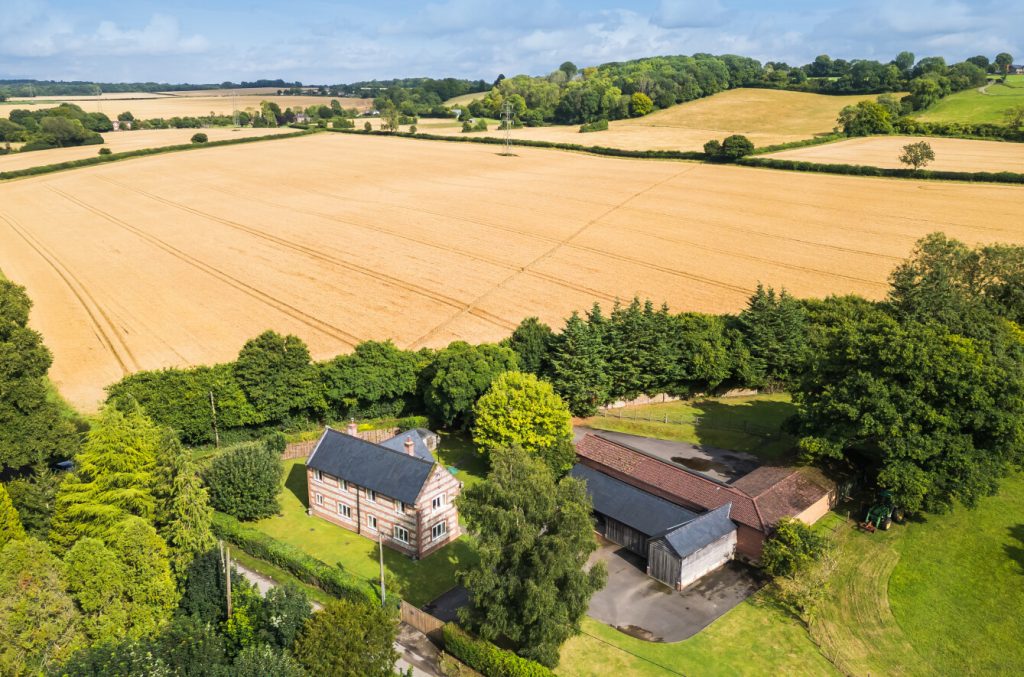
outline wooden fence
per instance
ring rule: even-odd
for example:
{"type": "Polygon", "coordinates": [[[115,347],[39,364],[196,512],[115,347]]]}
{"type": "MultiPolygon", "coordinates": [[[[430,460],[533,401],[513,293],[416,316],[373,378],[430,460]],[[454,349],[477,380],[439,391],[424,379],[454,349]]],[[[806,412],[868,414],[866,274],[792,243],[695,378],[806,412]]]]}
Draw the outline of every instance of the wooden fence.
{"type": "MultiPolygon", "coordinates": [[[[307,459],[320,438],[313,440],[288,444],[282,453],[281,460],[287,460],[299,458],[307,459]]],[[[359,431],[358,436],[367,441],[377,444],[393,437],[400,432],[400,429],[395,427],[359,431]]]]}
{"type": "Polygon", "coordinates": [[[413,606],[402,599],[400,608],[401,620],[426,635],[431,641],[440,646],[443,640],[442,635],[442,629],[445,623],[432,615],[413,606]]]}

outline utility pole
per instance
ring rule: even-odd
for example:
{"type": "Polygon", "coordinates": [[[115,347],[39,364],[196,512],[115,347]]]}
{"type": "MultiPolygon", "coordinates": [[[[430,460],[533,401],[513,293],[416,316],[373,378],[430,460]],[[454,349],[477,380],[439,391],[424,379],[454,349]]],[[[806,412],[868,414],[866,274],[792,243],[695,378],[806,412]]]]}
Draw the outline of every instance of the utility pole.
{"type": "Polygon", "coordinates": [[[219,434],[217,424],[217,416],[213,392],[209,390],[209,395],[212,415],[212,419],[213,429],[215,436],[215,445],[219,450],[219,434]]]}
{"type": "Polygon", "coordinates": [[[510,101],[505,101],[502,108],[502,116],[505,135],[505,147],[503,155],[507,156],[511,156],[511,138],[512,116],[512,107],[510,101]]]}
{"type": "Polygon", "coordinates": [[[386,595],[384,573],[383,553],[382,534],[378,531],[379,559],[380,557],[380,574],[381,590],[382,606],[384,606],[386,599],[386,595]]]}

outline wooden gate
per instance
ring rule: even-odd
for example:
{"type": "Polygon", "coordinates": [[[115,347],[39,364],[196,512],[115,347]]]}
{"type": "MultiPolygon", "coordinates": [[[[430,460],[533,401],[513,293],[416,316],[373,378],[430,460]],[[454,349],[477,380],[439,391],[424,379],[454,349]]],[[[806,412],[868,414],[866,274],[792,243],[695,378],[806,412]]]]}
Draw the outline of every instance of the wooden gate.
{"type": "Polygon", "coordinates": [[[426,612],[421,610],[402,600],[401,603],[401,621],[413,627],[423,633],[436,644],[440,645],[443,641],[442,636],[442,629],[445,623],[439,619],[426,612]]]}

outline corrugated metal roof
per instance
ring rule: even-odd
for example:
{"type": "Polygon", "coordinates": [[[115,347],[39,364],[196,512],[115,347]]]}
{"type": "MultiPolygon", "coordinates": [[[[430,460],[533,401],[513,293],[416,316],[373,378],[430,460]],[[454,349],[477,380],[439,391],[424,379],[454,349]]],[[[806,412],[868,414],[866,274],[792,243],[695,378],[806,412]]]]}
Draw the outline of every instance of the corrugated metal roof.
{"type": "Polygon", "coordinates": [[[594,510],[643,533],[648,536],[659,534],[670,528],[694,519],[696,514],[677,505],[648,493],[582,464],[576,464],[569,473],[572,477],[586,481],[588,491],[592,500],[594,510]]]}
{"type": "Polygon", "coordinates": [[[737,529],[734,523],[730,518],[732,503],[727,503],[721,506],[701,515],[681,526],[672,529],[663,535],[662,539],[673,549],[678,556],[685,557],[717,541],[737,529]]]}
{"type": "Polygon", "coordinates": [[[380,445],[328,428],[314,449],[306,464],[309,467],[377,492],[385,496],[411,504],[415,502],[434,465],[433,461],[380,445]]]}

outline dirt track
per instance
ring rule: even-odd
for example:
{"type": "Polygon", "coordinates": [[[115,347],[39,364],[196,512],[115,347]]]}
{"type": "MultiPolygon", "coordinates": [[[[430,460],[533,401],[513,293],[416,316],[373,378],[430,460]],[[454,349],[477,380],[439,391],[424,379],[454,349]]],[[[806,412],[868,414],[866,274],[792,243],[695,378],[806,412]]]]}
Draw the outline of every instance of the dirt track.
{"type": "Polygon", "coordinates": [[[322,133],[309,137],[153,157],[0,184],[0,270],[26,287],[36,304],[32,320],[56,355],[52,375],[66,397],[85,410],[97,406],[104,386],[133,370],[230,360],[244,341],[268,327],[302,336],[318,359],[344,352],[359,340],[392,338],[402,347],[441,346],[454,339],[498,340],[529,314],[558,326],[571,310],[638,294],[680,310],[737,311],[758,281],[785,287],[800,296],[855,292],[875,298],[884,296],[886,275],[921,235],[938,229],[963,240],[1024,242],[1024,190],[1013,187],[826,176],[684,163],[621,160],[534,149],[517,149],[517,157],[505,158],[487,146],[322,133]]]}

